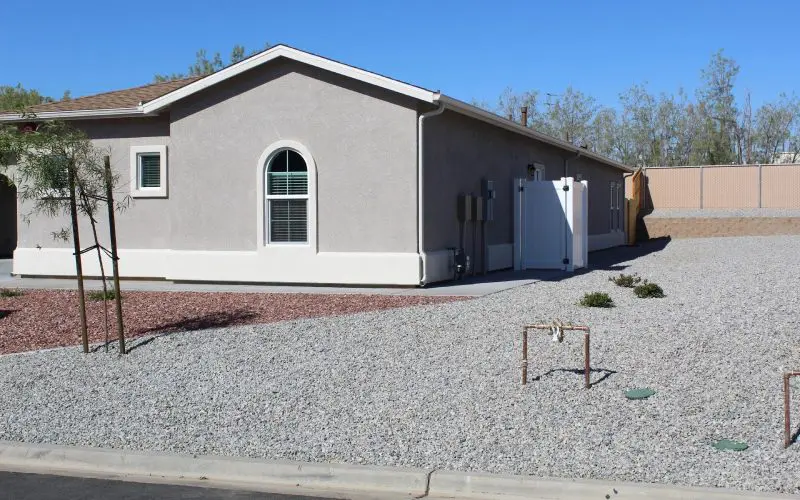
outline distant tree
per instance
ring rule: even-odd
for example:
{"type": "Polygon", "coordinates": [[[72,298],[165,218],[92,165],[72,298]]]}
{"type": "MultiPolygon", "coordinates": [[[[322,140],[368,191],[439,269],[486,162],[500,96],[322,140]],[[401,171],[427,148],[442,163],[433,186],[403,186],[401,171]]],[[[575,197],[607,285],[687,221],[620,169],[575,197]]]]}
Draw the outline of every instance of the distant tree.
{"type": "Polygon", "coordinates": [[[515,93],[511,87],[507,87],[499,97],[497,107],[497,113],[504,118],[509,118],[517,123],[521,123],[521,110],[523,106],[528,106],[528,116],[529,124],[538,122],[537,107],[538,91],[526,91],[519,94],[515,93]]]}
{"type": "Polygon", "coordinates": [[[53,102],[52,98],[41,95],[37,90],[26,90],[20,83],[15,86],[0,86],[0,111],[19,111],[31,106],[47,102],[53,102]]]}
{"type": "Polygon", "coordinates": [[[550,104],[537,125],[549,134],[579,146],[588,145],[591,138],[590,127],[599,108],[594,98],[579,91],[570,86],[550,104]]]}
{"type": "Polygon", "coordinates": [[[267,42],[263,49],[251,51],[247,56],[245,46],[237,44],[232,48],[230,56],[226,63],[218,51],[210,59],[205,49],[199,49],[196,53],[194,63],[188,67],[187,73],[156,74],[154,78],[154,82],[162,82],[185,78],[193,76],[202,76],[210,74],[220,70],[229,65],[237,63],[246,58],[270,47],[267,42]]]}
{"type": "Polygon", "coordinates": [[[754,119],[755,125],[753,152],[753,161],[761,163],[768,163],[774,161],[779,153],[786,152],[792,152],[794,157],[788,160],[794,162],[800,157],[800,117],[800,102],[796,96],[792,95],[781,94],[777,100],[763,105],[759,108],[754,119]]]}
{"type": "Polygon", "coordinates": [[[736,77],[740,70],[739,65],[732,59],[725,57],[722,49],[713,55],[707,67],[701,71],[702,86],[697,93],[700,115],[701,127],[699,127],[694,153],[697,164],[724,164],[735,163],[736,159],[735,149],[737,120],[738,115],[733,90],[736,77]]]}

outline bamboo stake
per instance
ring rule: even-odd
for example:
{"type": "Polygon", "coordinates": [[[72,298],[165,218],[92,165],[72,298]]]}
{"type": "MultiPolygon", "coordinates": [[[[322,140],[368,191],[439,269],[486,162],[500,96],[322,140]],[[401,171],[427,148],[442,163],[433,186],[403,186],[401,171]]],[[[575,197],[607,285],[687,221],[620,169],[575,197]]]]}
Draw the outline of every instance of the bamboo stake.
{"type": "Polygon", "coordinates": [[[86,310],[84,291],[82,261],[79,233],[77,210],[77,205],[75,183],[75,173],[72,165],[68,170],[68,178],[70,201],[70,211],[73,237],[76,272],[79,300],[79,309],[81,324],[81,338],[84,353],[89,353],[86,310]]]}
{"type": "Polygon", "coordinates": [[[117,328],[119,340],[119,350],[120,354],[126,354],[121,295],[119,275],[118,257],[113,195],[112,176],[109,156],[105,156],[104,160],[106,192],[109,222],[111,253],[115,295],[116,310],[117,328]]]}

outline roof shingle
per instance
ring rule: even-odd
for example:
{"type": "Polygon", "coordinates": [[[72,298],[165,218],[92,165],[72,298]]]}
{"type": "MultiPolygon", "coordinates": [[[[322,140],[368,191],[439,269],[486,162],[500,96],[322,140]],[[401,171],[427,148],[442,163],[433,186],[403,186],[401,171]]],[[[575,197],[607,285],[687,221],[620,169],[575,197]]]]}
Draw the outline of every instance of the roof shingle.
{"type": "Polygon", "coordinates": [[[82,97],[70,100],[47,103],[36,105],[29,108],[32,113],[49,112],[136,108],[141,103],[150,101],[187,85],[203,77],[201,76],[193,76],[187,78],[155,83],[133,88],[113,91],[82,97]]]}

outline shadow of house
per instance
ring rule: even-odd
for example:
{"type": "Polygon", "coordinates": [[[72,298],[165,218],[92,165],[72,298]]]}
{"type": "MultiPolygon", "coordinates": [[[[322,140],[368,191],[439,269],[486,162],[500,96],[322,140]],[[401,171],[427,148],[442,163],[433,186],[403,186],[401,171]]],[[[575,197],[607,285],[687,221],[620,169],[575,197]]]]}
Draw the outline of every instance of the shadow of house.
{"type": "Polygon", "coordinates": [[[539,281],[560,281],[585,274],[595,270],[622,271],[628,267],[624,263],[652,253],[662,251],[670,242],[672,238],[666,237],[641,242],[633,246],[621,246],[590,252],[587,267],[576,269],[573,273],[561,270],[542,270],[532,269],[520,271],[510,270],[495,271],[482,276],[471,276],[458,280],[433,284],[427,288],[445,288],[452,286],[476,283],[495,283],[499,282],[532,280],[539,281]]]}
{"type": "Polygon", "coordinates": [[[7,177],[0,175],[0,258],[9,258],[12,256],[17,244],[17,193],[16,188],[7,177]]]}

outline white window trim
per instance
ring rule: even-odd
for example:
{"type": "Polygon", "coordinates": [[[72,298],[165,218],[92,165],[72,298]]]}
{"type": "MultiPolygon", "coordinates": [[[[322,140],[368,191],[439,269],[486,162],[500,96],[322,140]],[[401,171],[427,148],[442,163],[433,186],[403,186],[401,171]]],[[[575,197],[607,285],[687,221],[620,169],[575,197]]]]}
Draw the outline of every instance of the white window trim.
{"type": "Polygon", "coordinates": [[[130,146],[130,176],[131,196],[135,198],[165,198],[168,196],[167,181],[167,145],[150,145],[148,146],[130,146]],[[144,188],[140,187],[139,178],[139,163],[138,159],[140,154],[158,154],[160,157],[160,187],[156,188],[144,188]]]}
{"type": "Polygon", "coordinates": [[[257,232],[260,251],[273,251],[277,250],[317,252],[317,199],[316,166],[313,157],[308,149],[299,142],[291,140],[280,140],[267,147],[259,158],[257,180],[258,191],[257,202],[257,232]],[[266,192],[267,169],[272,158],[281,151],[289,149],[293,150],[300,154],[306,164],[308,175],[308,194],[267,197],[266,192]],[[293,242],[271,242],[269,236],[269,199],[292,199],[307,199],[307,241],[303,243],[293,242]]]}

